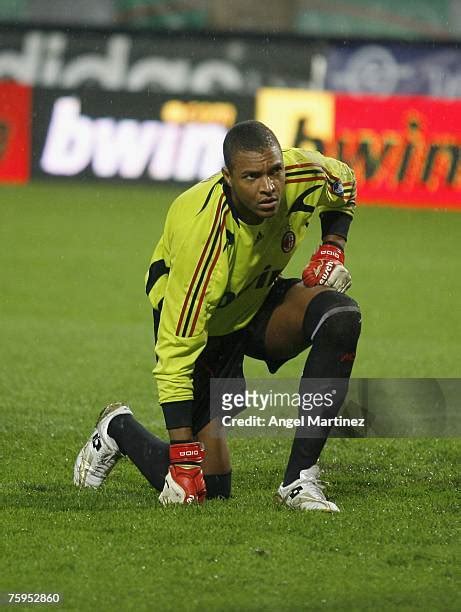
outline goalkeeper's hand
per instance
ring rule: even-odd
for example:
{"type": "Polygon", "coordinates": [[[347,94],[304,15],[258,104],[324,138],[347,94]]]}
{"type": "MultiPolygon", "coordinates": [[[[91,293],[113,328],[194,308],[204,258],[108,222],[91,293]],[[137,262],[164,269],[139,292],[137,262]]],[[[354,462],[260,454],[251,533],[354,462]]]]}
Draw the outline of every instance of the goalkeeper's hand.
{"type": "Polygon", "coordinates": [[[165,479],[164,487],[159,497],[159,501],[164,505],[171,504],[189,504],[194,502],[203,503],[206,497],[206,488],[202,470],[200,465],[205,456],[205,451],[203,445],[197,442],[190,443],[178,443],[170,445],[170,467],[165,479]]]}
{"type": "Polygon", "coordinates": [[[312,287],[320,285],[330,287],[337,290],[338,292],[343,293],[349,289],[351,285],[351,275],[344,265],[344,252],[339,247],[329,244],[322,244],[313,255],[309,263],[303,271],[302,278],[305,286],[312,287]]]}

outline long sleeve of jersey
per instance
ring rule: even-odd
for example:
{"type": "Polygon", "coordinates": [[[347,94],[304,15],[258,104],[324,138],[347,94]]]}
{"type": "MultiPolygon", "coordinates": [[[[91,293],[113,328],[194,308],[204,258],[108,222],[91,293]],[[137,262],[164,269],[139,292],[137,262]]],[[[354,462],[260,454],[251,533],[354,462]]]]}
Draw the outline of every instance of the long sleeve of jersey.
{"type": "Polygon", "coordinates": [[[157,362],[154,372],[157,382],[160,404],[193,400],[193,387],[192,376],[195,363],[207,342],[207,324],[224,290],[227,280],[227,258],[224,252],[225,240],[225,223],[229,210],[222,197],[202,210],[197,210],[197,206],[192,206],[190,198],[180,196],[173,204],[169,211],[162,239],[154,252],[147,281],[147,289],[154,309],[160,316],[155,349],[157,362]],[[161,294],[164,298],[156,304],[155,296],[161,294]],[[156,291],[151,290],[156,284],[156,291]]]}
{"type": "Polygon", "coordinates": [[[344,213],[352,217],[355,210],[357,192],[356,187],[356,181],[354,172],[347,164],[331,158],[324,158],[324,169],[326,180],[324,194],[324,201],[317,206],[319,214],[335,211],[344,213]]]}

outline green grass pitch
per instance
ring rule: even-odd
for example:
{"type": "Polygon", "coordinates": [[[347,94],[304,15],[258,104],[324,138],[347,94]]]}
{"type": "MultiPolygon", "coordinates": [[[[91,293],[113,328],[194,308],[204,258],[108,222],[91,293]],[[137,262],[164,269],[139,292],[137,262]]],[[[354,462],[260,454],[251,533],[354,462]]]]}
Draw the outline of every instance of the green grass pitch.
{"type": "MultiPolygon", "coordinates": [[[[0,592],[61,593],[65,610],[418,610],[459,610],[461,603],[456,584],[456,461],[460,459],[457,439],[406,439],[330,440],[322,458],[329,495],[343,509],[339,515],[294,512],[276,505],[272,498],[281,478],[289,447],[289,439],[233,439],[234,495],[229,502],[211,501],[203,507],[161,508],[156,493],[128,461],[120,462],[102,491],[76,491],[72,484],[72,464],[101,407],[118,399],[129,402],[140,420],[155,432],[164,435],[152,377],[151,313],[143,291],[144,273],[174,191],[167,188],[39,183],[20,188],[2,186],[0,193],[1,305],[0,379],[1,393],[1,523],[2,541],[0,592]]],[[[351,293],[362,305],[364,323],[354,377],[459,377],[459,362],[461,298],[457,250],[461,231],[461,215],[454,213],[361,207],[352,227],[346,261],[354,277],[351,293]]],[[[315,225],[289,268],[297,275],[318,241],[318,229],[315,225]]],[[[297,376],[302,362],[298,359],[283,367],[283,376],[297,376]]],[[[249,376],[265,375],[263,365],[253,361],[246,366],[249,376]]]]}

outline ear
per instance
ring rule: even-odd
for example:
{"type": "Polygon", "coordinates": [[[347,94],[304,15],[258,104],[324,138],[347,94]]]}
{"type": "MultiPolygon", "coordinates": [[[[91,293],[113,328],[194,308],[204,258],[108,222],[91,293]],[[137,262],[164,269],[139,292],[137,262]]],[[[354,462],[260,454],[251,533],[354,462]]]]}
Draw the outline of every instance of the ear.
{"type": "Polygon", "coordinates": [[[231,175],[227,167],[225,165],[222,169],[222,173],[224,178],[225,183],[230,187],[231,187],[232,180],[231,179],[231,175]]]}

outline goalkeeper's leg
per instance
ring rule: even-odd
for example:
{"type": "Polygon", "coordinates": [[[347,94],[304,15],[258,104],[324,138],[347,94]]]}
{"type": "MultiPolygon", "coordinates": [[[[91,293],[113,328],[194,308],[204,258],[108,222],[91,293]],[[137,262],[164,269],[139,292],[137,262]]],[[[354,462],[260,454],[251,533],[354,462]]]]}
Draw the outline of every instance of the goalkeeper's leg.
{"type": "MultiPolygon", "coordinates": [[[[318,392],[319,379],[333,380],[340,379],[345,381],[340,390],[335,396],[333,406],[328,408],[328,413],[319,414],[320,418],[336,416],[345,398],[347,386],[355,357],[356,348],[360,332],[361,316],[357,303],[350,297],[333,290],[316,287],[311,289],[304,287],[301,283],[293,286],[288,290],[282,302],[273,310],[265,331],[265,343],[266,359],[281,362],[295,356],[311,345],[300,384],[300,394],[318,392]]],[[[311,468],[317,462],[331,428],[320,428],[316,433],[316,437],[307,437],[305,432],[297,430],[284,480],[285,485],[299,477],[300,470],[311,468]]]]}
{"type": "MultiPolygon", "coordinates": [[[[320,287],[306,288],[302,283],[292,284],[292,278],[280,282],[280,289],[275,288],[273,302],[269,301],[252,323],[250,341],[255,348],[251,356],[265,360],[271,372],[275,372],[284,362],[311,346],[300,383],[300,395],[328,391],[334,381],[337,387],[332,406],[320,408],[316,416],[330,418],[336,416],[345,398],[360,331],[361,317],[359,308],[355,301],[343,294],[320,287]]],[[[287,505],[304,509],[314,509],[330,511],[338,511],[337,507],[326,499],[318,478],[319,470],[316,464],[330,431],[330,427],[320,427],[314,432],[299,428],[294,439],[283,483],[279,489],[279,495],[287,505]]]]}
{"type": "MultiPolygon", "coordinates": [[[[227,442],[222,431],[218,431],[216,423],[210,420],[210,376],[226,378],[243,378],[243,341],[238,333],[231,338],[209,338],[209,342],[196,364],[194,371],[194,385],[195,403],[193,421],[193,439],[205,445],[205,458],[200,461],[200,469],[203,473],[207,491],[207,499],[229,497],[231,488],[231,469],[227,442]]],[[[78,469],[75,481],[79,486],[100,486],[122,453],[131,460],[150,483],[159,491],[163,491],[170,464],[170,444],[153,435],[136,420],[128,407],[123,407],[104,415],[102,432],[96,432],[104,444],[100,451],[93,450],[93,435],[82,450],[89,449],[84,458],[89,454],[91,461],[82,462],[80,455],[76,462],[89,467],[89,470],[78,469]],[[91,481],[85,475],[91,471],[97,474],[91,481]],[[104,455],[101,461],[98,455],[104,455]]]]}
{"type": "Polygon", "coordinates": [[[143,475],[150,483],[154,487],[158,490],[162,490],[166,473],[167,473],[169,465],[169,444],[154,435],[136,420],[133,415],[119,415],[114,418],[109,425],[108,429],[108,433],[116,442],[122,454],[128,457],[136,466],[143,475]]]}
{"type": "MultiPolygon", "coordinates": [[[[130,414],[125,414],[114,417],[108,426],[108,434],[114,439],[123,455],[127,456],[131,460],[150,483],[157,490],[162,491],[170,463],[169,456],[169,444],[151,433],[145,428],[130,414]]],[[[206,450],[206,457],[202,465],[207,491],[207,499],[218,498],[226,498],[230,497],[231,471],[229,454],[225,438],[217,436],[214,423],[210,423],[201,430],[197,436],[198,441],[204,443],[206,450]]]]}
{"type": "MultiPolygon", "coordinates": [[[[327,393],[335,386],[335,392],[332,396],[332,405],[311,411],[309,415],[324,418],[332,418],[337,415],[344,401],[354,361],[361,325],[361,315],[357,303],[347,296],[336,292],[319,293],[308,305],[303,320],[303,335],[312,345],[304,367],[299,391],[301,396],[320,392],[327,393]]],[[[297,430],[284,478],[284,486],[299,478],[300,470],[308,469],[316,464],[332,427],[319,427],[309,431],[297,430]]]]}

